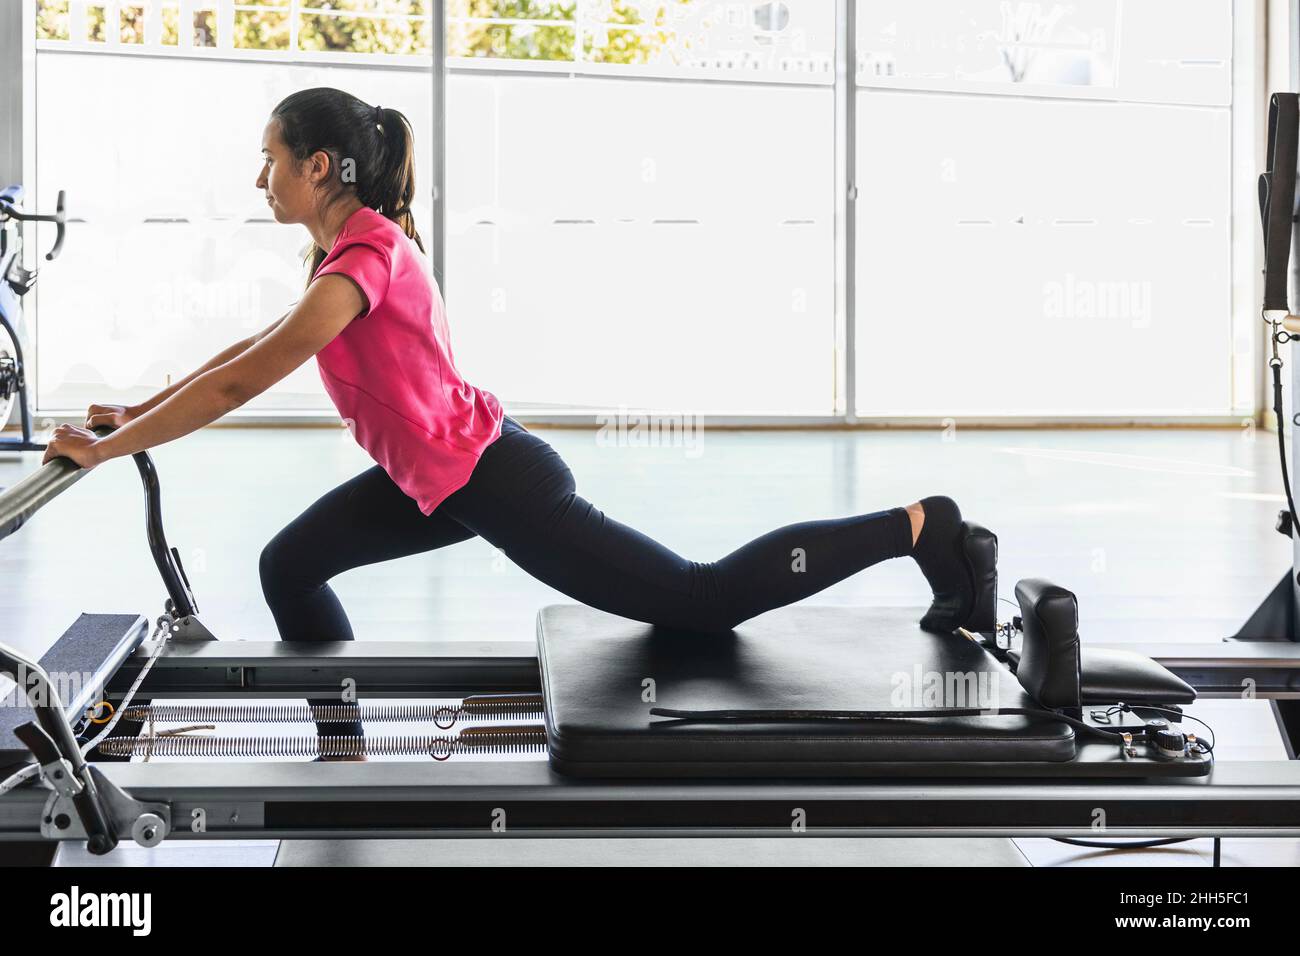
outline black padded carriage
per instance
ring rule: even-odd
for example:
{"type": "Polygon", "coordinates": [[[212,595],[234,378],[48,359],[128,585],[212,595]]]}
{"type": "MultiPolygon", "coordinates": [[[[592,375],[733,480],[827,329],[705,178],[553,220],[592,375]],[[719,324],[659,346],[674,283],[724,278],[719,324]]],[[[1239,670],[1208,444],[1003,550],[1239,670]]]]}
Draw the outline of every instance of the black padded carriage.
{"type": "MultiPolygon", "coordinates": [[[[654,706],[687,711],[868,711],[973,706],[983,709],[1039,707],[1010,669],[981,644],[960,635],[936,635],[919,630],[920,609],[875,609],[796,606],[769,612],[726,634],[685,633],[656,628],[579,605],[543,608],[538,617],[538,649],[552,767],[576,776],[662,777],[705,776],[1112,776],[1202,775],[1209,769],[1205,761],[1124,757],[1115,743],[1093,739],[1052,714],[857,720],[693,721],[651,715],[654,706]]],[[[1144,657],[1178,686],[1178,679],[1144,657]]]]}

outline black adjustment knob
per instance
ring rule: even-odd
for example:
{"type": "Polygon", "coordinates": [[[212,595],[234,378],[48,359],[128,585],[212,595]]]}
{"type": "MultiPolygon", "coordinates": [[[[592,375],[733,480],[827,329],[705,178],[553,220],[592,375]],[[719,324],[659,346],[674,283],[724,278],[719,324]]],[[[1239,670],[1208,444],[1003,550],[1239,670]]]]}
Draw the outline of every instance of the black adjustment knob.
{"type": "Polygon", "coordinates": [[[1161,756],[1172,758],[1186,757],[1187,745],[1185,734],[1171,729],[1162,729],[1149,736],[1153,746],[1161,756]]]}

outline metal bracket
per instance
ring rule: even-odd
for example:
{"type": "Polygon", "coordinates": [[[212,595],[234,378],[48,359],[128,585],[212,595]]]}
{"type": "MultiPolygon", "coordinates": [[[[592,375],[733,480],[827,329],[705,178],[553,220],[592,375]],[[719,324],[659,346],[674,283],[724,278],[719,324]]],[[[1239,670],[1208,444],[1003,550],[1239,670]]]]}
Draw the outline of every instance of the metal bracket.
{"type": "MultiPolygon", "coordinates": [[[[88,770],[98,789],[115,835],[120,839],[129,837],[142,847],[158,846],[170,831],[170,809],[165,803],[144,803],[136,800],[111,781],[94,765],[88,765],[88,770]]],[[[74,794],[66,789],[57,787],[45,804],[41,824],[41,837],[56,840],[88,839],[73,801],[74,794]]],[[[46,766],[55,768],[57,764],[42,766],[42,778],[45,779],[46,766]]],[[[54,786],[47,778],[46,784],[54,786]]]]}
{"type": "Polygon", "coordinates": [[[61,796],[69,800],[81,793],[84,788],[80,781],[76,776],[71,764],[67,759],[60,758],[40,766],[40,778],[56,795],[61,796]]]}
{"type": "Polygon", "coordinates": [[[169,627],[170,639],[174,641],[213,641],[218,640],[195,615],[189,615],[177,618],[173,616],[169,627]]]}

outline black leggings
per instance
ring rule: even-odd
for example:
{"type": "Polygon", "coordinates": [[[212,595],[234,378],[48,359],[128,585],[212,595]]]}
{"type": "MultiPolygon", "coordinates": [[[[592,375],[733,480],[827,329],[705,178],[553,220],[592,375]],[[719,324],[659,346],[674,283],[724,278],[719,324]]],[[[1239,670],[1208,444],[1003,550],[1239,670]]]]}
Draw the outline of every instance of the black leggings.
{"type": "Polygon", "coordinates": [[[911,521],[903,508],[844,518],[797,523],[769,532],[715,562],[694,562],[681,557],[645,535],[613,519],[575,493],[573,474],[550,445],[507,417],[501,437],[485,450],[467,483],[426,517],[378,465],[324,495],[271,540],[259,559],[262,586],[282,640],[352,640],[352,627],[328,580],[348,569],[432,550],[480,536],[537,579],[584,604],[641,622],[695,631],[725,631],[758,614],[804,599],[874,564],[912,553],[911,521]]]}

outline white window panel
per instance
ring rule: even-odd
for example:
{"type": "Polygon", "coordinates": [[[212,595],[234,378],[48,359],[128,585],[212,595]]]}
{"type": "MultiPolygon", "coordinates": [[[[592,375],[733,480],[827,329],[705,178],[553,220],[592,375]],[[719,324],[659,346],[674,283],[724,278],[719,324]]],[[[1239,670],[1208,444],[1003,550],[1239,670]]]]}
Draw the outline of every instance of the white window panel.
{"type": "MultiPolygon", "coordinates": [[[[37,53],[37,143],[40,208],[52,208],[57,190],[67,190],[70,221],[64,254],[44,270],[38,290],[37,355],[38,404],[44,409],[78,409],[93,401],[135,402],[186,374],[229,345],[279,317],[301,296],[304,278],[301,253],[308,239],[302,227],[274,224],[255,180],[259,171],[262,128],[272,108],[287,92],[315,86],[334,86],[406,113],[416,130],[417,179],[429,184],[432,94],[429,71],[346,65],[287,64],[267,61],[133,56],[46,49],[37,53]],[[95,90],[112,91],[110,108],[86,108],[95,90]]],[[[246,406],[253,411],[328,410],[330,406],[311,362],[246,406]]],[[[431,209],[427,201],[415,205],[417,228],[430,238],[431,209]]],[[[41,230],[40,249],[52,241],[48,230],[41,230]]]]}
{"type": "Polygon", "coordinates": [[[833,91],[824,87],[670,82],[604,78],[463,74],[450,76],[447,97],[448,299],[458,360],[468,376],[512,402],[563,408],[646,407],[695,411],[772,414],[828,414],[833,411],[834,297],[833,91]]]}
{"type": "Polygon", "coordinates": [[[1051,0],[873,0],[858,3],[858,82],[873,87],[1227,106],[1231,101],[1231,69],[1233,30],[1231,0],[1090,0],[1070,3],[1051,0]]]}
{"type": "Polygon", "coordinates": [[[1227,109],[876,91],[858,95],[858,412],[863,415],[992,416],[1223,415],[1231,411],[1230,114],[1227,109]]]}

